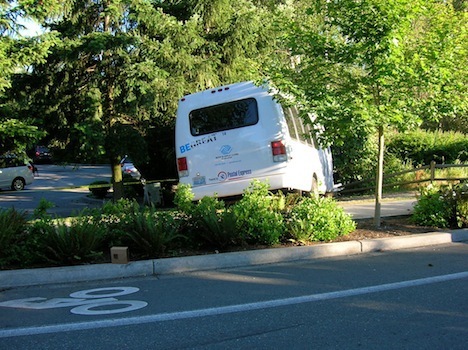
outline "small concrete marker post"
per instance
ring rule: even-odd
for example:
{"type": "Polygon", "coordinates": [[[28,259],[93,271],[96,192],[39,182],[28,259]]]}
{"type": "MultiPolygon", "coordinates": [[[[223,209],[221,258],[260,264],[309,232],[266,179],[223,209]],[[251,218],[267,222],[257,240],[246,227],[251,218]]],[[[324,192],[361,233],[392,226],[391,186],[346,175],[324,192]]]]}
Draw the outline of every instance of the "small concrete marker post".
{"type": "Polygon", "coordinates": [[[128,247],[111,247],[111,262],[114,264],[128,264],[129,260],[129,254],[128,247]]]}

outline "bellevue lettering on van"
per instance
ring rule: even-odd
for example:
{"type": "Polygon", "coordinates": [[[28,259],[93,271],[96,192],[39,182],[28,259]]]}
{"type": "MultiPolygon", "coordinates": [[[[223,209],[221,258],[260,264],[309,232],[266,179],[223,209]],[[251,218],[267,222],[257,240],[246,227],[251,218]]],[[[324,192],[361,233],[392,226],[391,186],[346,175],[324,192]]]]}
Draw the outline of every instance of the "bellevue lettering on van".
{"type": "Polygon", "coordinates": [[[190,144],[186,143],[188,144],[183,145],[179,147],[181,153],[183,153],[187,152],[191,150],[190,144]]]}
{"type": "Polygon", "coordinates": [[[192,149],[202,145],[217,141],[216,134],[212,134],[214,135],[202,137],[201,139],[197,139],[197,140],[191,143],[187,143],[179,147],[181,154],[185,153],[192,150],[192,149]]]}

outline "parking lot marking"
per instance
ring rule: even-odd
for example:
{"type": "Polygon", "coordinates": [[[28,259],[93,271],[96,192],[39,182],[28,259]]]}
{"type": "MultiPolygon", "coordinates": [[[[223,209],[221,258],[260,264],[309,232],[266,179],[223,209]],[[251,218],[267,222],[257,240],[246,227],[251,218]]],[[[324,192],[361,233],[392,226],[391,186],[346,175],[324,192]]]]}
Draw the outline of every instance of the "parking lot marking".
{"type": "Polygon", "coordinates": [[[43,326],[0,329],[0,338],[14,337],[66,332],[71,331],[79,331],[91,329],[136,325],[150,323],[179,320],[219,315],[285,306],[306,303],[328,300],[375,293],[426,285],[460,279],[468,278],[468,271],[463,272],[405,281],[378,285],[332,292],[308,295],[304,296],[279,299],[267,301],[233,305],[195,310],[124,318],[118,318],[86,322],[71,323],[43,326]]]}

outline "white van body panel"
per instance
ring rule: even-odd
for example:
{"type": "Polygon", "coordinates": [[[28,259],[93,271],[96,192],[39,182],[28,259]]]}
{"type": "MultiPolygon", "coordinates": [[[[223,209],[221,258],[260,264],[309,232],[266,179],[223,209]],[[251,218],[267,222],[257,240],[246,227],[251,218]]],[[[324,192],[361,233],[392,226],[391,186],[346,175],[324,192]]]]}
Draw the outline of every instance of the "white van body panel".
{"type": "Polygon", "coordinates": [[[224,197],[242,194],[254,179],[268,182],[271,189],[293,189],[305,191],[312,191],[313,176],[317,179],[318,188],[321,193],[333,190],[331,151],[318,149],[291,137],[285,115],[281,106],[274,100],[267,87],[259,87],[250,82],[243,82],[188,95],[179,101],[176,123],[176,159],[185,158],[187,171],[179,173],[180,182],[191,185],[196,200],[206,196],[224,197]],[[191,125],[192,112],[206,108],[232,102],[236,103],[246,99],[254,99],[257,106],[258,120],[256,124],[197,135],[198,130],[191,125]],[[287,152],[284,161],[273,161],[272,143],[276,141],[282,141],[287,152]]]}

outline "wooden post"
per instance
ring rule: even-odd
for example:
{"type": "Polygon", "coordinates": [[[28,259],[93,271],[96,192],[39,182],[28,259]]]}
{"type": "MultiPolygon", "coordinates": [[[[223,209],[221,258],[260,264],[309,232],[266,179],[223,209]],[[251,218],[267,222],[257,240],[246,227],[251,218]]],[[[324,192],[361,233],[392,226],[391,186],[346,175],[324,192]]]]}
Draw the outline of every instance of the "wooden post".
{"type": "Polygon", "coordinates": [[[436,163],[435,161],[431,161],[430,166],[430,179],[431,185],[434,181],[435,177],[435,173],[436,163]]]}

